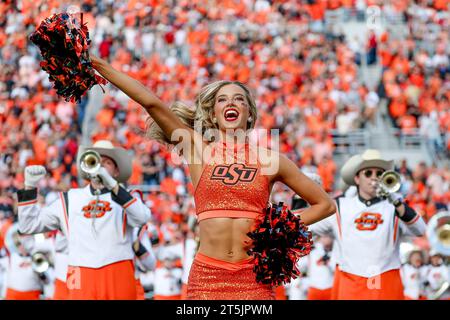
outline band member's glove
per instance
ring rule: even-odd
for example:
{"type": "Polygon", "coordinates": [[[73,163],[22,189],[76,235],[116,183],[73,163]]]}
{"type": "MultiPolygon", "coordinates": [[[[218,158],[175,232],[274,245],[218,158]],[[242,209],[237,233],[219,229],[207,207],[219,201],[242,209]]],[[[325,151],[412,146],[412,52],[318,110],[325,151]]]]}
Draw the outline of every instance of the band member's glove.
{"type": "Polygon", "coordinates": [[[101,179],[102,183],[108,190],[112,190],[118,183],[109,173],[104,167],[100,167],[99,171],[98,169],[97,177],[101,179]]]}
{"type": "Polygon", "coordinates": [[[389,193],[386,198],[387,198],[388,201],[396,207],[398,207],[403,201],[403,196],[399,193],[389,193]]]}
{"type": "Polygon", "coordinates": [[[46,172],[46,171],[45,167],[38,165],[33,165],[25,167],[25,187],[32,188],[36,188],[38,184],[39,180],[40,180],[45,176],[46,172]]]}

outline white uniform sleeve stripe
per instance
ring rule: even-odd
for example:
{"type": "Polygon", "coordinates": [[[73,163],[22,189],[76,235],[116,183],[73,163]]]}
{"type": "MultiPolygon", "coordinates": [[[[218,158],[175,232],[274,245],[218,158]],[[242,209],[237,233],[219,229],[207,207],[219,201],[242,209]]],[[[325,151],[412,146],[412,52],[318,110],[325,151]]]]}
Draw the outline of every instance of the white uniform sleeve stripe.
{"type": "Polygon", "coordinates": [[[65,200],[64,202],[64,198],[62,192],[59,193],[62,204],[64,215],[65,220],[67,229],[67,231],[69,231],[68,220],[68,215],[65,200]]]}

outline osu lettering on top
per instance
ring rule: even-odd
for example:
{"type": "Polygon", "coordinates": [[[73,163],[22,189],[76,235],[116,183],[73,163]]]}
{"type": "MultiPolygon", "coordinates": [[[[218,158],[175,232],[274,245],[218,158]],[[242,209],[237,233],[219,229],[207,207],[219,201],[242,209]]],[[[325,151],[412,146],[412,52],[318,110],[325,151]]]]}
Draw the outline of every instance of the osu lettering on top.
{"type": "Polygon", "coordinates": [[[238,181],[245,182],[252,182],[256,176],[257,168],[246,167],[244,164],[235,163],[230,165],[217,165],[214,169],[210,179],[215,180],[222,180],[223,183],[227,185],[235,185],[238,181]]]}

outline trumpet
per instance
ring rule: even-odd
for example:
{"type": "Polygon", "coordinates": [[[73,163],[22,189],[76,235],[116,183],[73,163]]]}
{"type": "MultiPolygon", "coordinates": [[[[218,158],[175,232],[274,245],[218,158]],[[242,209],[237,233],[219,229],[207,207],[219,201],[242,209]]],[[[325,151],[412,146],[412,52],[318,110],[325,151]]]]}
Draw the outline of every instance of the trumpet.
{"type": "Polygon", "coordinates": [[[32,255],[32,267],[33,271],[40,275],[42,275],[46,273],[50,266],[50,262],[45,254],[44,254],[40,252],[37,252],[32,255]]]}
{"type": "Polygon", "coordinates": [[[390,193],[391,194],[396,192],[400,190],[401,184],[401,180],[400,176],[397,172],[390,170],[389,171],[385,171],[381,176],[378,183],[378,190],[377,192],[378,196],[383,197],[388,197],[390,193]]]}
{"type": "MultiPolygon", "coordinates": [[[[80,167],[81,171],[86,174],[88,178],[97,182],[102,182],[101,178],[96,175],[101,167],[101,157],[99,153],[93,150],[87,150],[81,154],[80,159],[80,167]]],[[[98,211],[99,198],[100,194],[100,190],[96,189],[94,193],[96,196],[94,208],[91,213],[92,217],[91,222],[92,220],[91,228],[95,238],[96,235],[95,222],[98,211]]]]}
{"type": "Polygon", "coordinates": [[[95,176],[96,172],[97,173],[101,166],[101,158],[99,153],[93,150],[88,150],[83,153],[82,154],[80,158],[80,167],[82,171],[90,177],[95,176]]]}

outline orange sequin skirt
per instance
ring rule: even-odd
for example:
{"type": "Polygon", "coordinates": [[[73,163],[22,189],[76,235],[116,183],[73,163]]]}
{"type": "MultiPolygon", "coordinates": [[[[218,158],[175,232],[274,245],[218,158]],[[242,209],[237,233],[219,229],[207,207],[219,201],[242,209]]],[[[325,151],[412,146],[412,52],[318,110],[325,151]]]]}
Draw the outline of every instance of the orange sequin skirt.
{"type": "Polygon", "coordinates": [[[187,289],[187,300],[272,300],[275,298],[272,286],[257,283],[255,275],[253,271],[253,258],[248,259],[235,263],[228,262],[208,257],[198,252],[192,264],[190,272],[187,289]]]}

